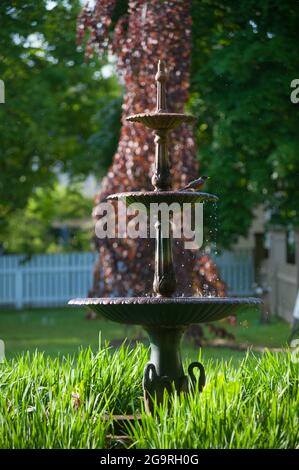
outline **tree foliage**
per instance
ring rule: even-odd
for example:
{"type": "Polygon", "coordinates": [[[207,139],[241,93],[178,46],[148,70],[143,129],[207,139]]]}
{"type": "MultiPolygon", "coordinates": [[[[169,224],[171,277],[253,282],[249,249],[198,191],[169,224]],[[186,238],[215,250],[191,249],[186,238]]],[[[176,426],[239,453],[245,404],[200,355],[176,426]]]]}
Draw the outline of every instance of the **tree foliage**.
{"type": "MultiPolygon", "coordinates": [[[[297,128],[299,107],[290,101],[290,82],[298,76],[298,30],[299,8],[294,1],[263,0],[245,0],[241,2],[230,0],[191,0],[192,29],[191,92],[188,104],[189,110],[198,116],[196,135],[201,172],[210,175],[208,190],[220,195],[219,214],[221,233],[218,242],[228,247],[239,235],[246,235],[253,216],[253,209],[262,203],[268,211],[273,223],[298,224],[298,199],[299,149],[297,128]]],[[[16,0],[2,0],[0,6],[1,23],[0,36],[0,77],[6,84],[6,103],[0,106],[0,243],[5,241],[8,220],[15,211],[26,207],[29,200],[40,187],[53,187],[58,172],[67,172],[74,180],[92,173],[104,176],[116,149],[120,127],[121,105],[121,90],[115,77],[104,78],[100,71],[102,65],[107,63],[106,42],[115,41],[115,52],[137,65],[144,47],[137,29],[131,32],[136,43],[133,49],[123,42],[116,43],[128,33],[128,14],[132,13],[138,2],[129,8],[128,1],[103,0],[98,4],[107,8],[106,17],[98,10],[101,22],[94,14],[87,18],[95,36],[91,37],[86,50],[92,59],[84,61],[83,47],[76,48],[75,26],[80,7],[80,1],[16,0]],[[101,59],[91,54],[91,45],[100,47],[101,59]]],[[[170,46],[166,40],[156,42],[157,38],[148,33],[147,38],[152,42],[148,63],[149,67],[162,46],[166,57],[170,46]]],[[[194,174],[194,167],[180,170],[177,184],[194,174]]],[[[143,8],[139,17],[148,20],[150,13],[143,8]]],[[[174,6],[176,2],[168,0],[162,3],[168,7],[174,6]]],[[[155,33],[155,26],[148,21],[148,27],[155,33]]],[[[138,162],[134,160],[133,167],[137,168],[138,162]]],[[[168,17],[176,21],[175,14],[168,17]]],[[[85,28],[80,33],[83,40],[85,28]]],[[[182,67],[189,61],[183,60],[182,67]]]]}
{"type": "Polygon", "coordinates": [[[9,218],[17,210],[26,207],[27,201],[41,187],[52,187],[58,173],[65,172],[73,179],[81,178],[92,172],[100,176],[105,172],[110,162],[117,142],[119,130],[119,119],[105,120],[111,109],[117,108],[116,115],[120,113],[119,97],[120,89],[114,77],[103,78],[100,67],[108,61],[104,56],[101,62],[95,59],[86,63],[82,50],[76,46],[76,22],[80,7],[79,0],[68,1],[26,0],[22,2],[15,0],[2,0],[0,6],[1,25],[0,34],[0,78],[5,82],[6,102],[0,106],[0,133],[1,137],[0,164],[0,241],[5,242],[5,232],[9,218]],[[104,145],[99,145],[99,136],[104,145]]]}
{"type": "Polygon", "coordinates": [[[219,213],[221,231],[220,242],[225,245],[230,245],[238,235],[246,235],[252,219],[254,208],[261,203],[268,211],[272,223],[299,224],[298,202],[299,198],[298,176],[299,172],[299,140],[298,133],[299,107],[290,101],[290,82],[299,76],[298,42],[299,5],[291,0],[282,1],[276,0],[247,0],[240,2],[229,0],[220,1],[206,0],[202,2],[193,1],[192,7],[193,29],[192,70],[192,94],[189,108],[198,116],[197,139],[202,170],[211,176],[209,190],[220,196],[219,213]]]}

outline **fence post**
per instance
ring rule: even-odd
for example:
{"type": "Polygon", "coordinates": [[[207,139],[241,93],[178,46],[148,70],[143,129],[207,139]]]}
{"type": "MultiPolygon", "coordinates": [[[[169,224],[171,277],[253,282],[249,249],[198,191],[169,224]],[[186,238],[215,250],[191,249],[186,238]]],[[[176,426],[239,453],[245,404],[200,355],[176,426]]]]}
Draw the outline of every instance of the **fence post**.
{"type": "Polygon", "coordinates": [[[280,226],[271,226],[269,231],[270,239],[269,264],[269,282],[271,290],[270,293],[270,309],[273,314],[277,316],[279,314],[278,310],[280,301],[279,294],[279,287],[278,276],[279,266],[286,263],[286,232],[284,228],[280,226]]]}
{"type": "Polygon", "coordinates": [[[297,289],[299,292],[299,228],[296,228],[295,233],[295,255],[296,273],[296,277],[297,289]]]}
{"type": "Polygon", "coordinates": [[[21,309],[23,306],[23,277],[22,268],[21,266],[17,266],[15,274],[15,305],[17,309],[21,309]]]}

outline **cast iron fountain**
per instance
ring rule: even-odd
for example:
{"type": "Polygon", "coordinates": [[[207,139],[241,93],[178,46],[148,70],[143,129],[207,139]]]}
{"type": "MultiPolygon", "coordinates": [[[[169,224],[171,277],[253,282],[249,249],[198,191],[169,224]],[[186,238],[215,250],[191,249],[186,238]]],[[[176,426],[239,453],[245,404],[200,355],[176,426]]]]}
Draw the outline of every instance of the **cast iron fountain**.
{"type": "MultiPolygon", "coordinates": [[[[142,325],[147,332],[150,340],[151,352],[150,360],[144,371],[143,385],[145,405],[148,412],[152,411],[154,397],[161,403],[165,388],[170,394],[174,390],[186,393],[195,389],[201,391],[205,384],[205,373],[203,365],[197,362],[191,363],[188,368],[188,376],[184,374],[180,350],[180,344],[183,333],[189,324],[215,321],[240,312],[245,307],[256,308],[261,299],[253,298],[219,297],[176,297],[176,276],[173,264],[172,243],[172,224],[170,219],[168,237],[163,233],[160,212],[155,227],[156,232],[155,253],[155,270],[152,296],[137,297],[73,299],[68,303],[87,307],[113,321],[128,324],[142,325]],[[199,374],[195,374],[194,369],[199,369],[199,374]]],[[[182,190],[172,191],[167,146],[168,132],[184,122],[192,122],[194,118],[189,115],[167,112],[165,87],[166,75],[164,64],[159,62],[156,76],[157,88],[157,108],[155,112],[140,114],[129,116],[126,120],[142,123],[147,127],[154,130],[156,150],[155,155],[155,168],[152,180],[154,191],[120,193],[111,195],[108,199],[118,199],[125,200],[127,204],[141,201],[148,209],[151,203],[193,203],[218,200],[216,196],[205,192],[182,190]]]]}

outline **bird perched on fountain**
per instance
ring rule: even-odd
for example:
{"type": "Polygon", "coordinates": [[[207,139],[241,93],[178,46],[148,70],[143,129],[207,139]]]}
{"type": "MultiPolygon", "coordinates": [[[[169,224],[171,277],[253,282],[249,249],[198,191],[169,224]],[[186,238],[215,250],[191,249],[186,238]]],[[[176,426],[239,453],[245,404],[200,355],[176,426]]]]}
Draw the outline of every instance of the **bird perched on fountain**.
{"type": "Polygon", "coordinates": [[[180,191],[197,191],[201,189],[209,177],[207,176],[201,176],[201,177],[188,183],[184,188],[180,189],[180,191]]]}

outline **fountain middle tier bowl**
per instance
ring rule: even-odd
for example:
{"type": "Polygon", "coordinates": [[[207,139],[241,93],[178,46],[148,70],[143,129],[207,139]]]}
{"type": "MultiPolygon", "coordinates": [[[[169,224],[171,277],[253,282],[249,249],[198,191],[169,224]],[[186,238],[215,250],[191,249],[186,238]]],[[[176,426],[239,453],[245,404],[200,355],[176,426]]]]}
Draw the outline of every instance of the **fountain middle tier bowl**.
{"type": "Polygon", "coordinates": [[[217,297],[173,297],[169,298],[161,297],[120,297],[116,298],[80,298],[69,301],[71,305],[85,306],[97,313],[101,314],[108,319],[120,323],[133,324],[147,326],[186,326],[193,323],[201,323],[219,320],[228,316],[239,313],[246,309],[257,309],[261,303],[261,299],[253,298],[217,297]]]}
{"type": "Polygon", "coordinates": [[[122,200],[128,205],[135,203],[140,203],[149,208],[151,203],[158,203],[156,204],[167,203],[169,206],[173,203],[177,203],[181,206],[186,203],[198,203],[206,201],[217,201],[218,197],[212,194],[204,192],[194,192],[185,190],[177,191],[149,191],[127,192],[112,194],[107,197],[108,200],[122,200]]]}

